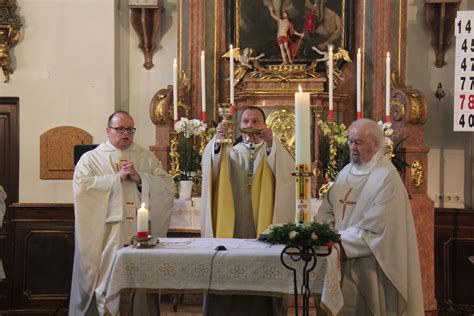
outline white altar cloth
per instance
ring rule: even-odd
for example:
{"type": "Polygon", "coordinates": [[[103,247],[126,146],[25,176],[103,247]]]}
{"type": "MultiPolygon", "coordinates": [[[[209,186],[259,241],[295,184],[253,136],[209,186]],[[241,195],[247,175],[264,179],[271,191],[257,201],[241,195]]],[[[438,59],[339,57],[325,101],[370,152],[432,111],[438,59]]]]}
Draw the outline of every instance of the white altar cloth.
{"type": "MultiPolygon", "coordinates": [[[[105,293],[106,297],[106,309],[113,315],[118,314],[119,293],[123,289],[135,288],[152,290],[161,289],[181,290],[199,292],[206,292],[209,288],[212,293],[247,293],[278,296],[290,295],[294,293],[292,272],[283,266],[280,260],[283,245],[271,245],[256,240],[236,239],[178,238],[162,238],[155,248],[149,249],[137,249],[130,247],[123,248],[117,251],[113,266],[109,274],[105,293]],[[215,247],[222,244],[228,250],[215,253],[215,247]]],[[[330,313],[336,314],[341,310],[343,303],[342,293],[340,287],[339,252],[334,250],[329,257],[318,257],[316,268],[310,273],[310,288],[312,293],[322,293],[321,302],[330,313]]],[[[301,272],[302,263],[296,263],[300,268],[297,274],[299,291],[302,283],[301,272]]],[[[289,258],[284,262],[291,262],[289,258]]]]}

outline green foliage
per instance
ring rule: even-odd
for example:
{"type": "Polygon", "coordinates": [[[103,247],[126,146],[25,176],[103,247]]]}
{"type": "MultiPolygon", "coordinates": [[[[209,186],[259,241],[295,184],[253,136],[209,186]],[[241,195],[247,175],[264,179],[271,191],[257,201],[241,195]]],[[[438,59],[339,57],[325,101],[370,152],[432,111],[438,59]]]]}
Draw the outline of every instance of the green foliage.
{"type": "Polygon", "coordinates": [[[329,224],[323,224],[316,222],[308,222],[300,225],[292,223],[288,223],[281,226],[276,226],[272,228],[268,237],[268,242],[272,244],[281,244],[299,246],[321,246],[333,242],[339,242],[340,238],[330,226],[329,224]]]}

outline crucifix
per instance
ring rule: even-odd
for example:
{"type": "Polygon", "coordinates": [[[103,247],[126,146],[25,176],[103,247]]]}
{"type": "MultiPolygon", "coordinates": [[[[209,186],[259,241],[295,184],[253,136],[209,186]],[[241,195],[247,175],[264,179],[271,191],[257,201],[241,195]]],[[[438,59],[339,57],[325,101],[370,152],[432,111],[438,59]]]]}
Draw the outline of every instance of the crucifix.
{"type": "Polygon", "coordinates": [[[345,199],[339,199],[339,202],[343,204],[342,217],[342,221],[344,218],[347,204],[348,205],[354,205],[357,203],[354,201],[350,201],[349,202],[348,197],[352,190],[350,187],[347,193],[344,198],[345,199]]]}

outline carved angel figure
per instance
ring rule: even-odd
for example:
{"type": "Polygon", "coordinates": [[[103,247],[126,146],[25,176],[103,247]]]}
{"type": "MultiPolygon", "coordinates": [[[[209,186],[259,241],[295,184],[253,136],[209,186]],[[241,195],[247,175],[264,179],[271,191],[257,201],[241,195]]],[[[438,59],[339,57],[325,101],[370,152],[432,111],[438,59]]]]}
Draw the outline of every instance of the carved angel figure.
{"type": "MultiPolygon", "coordinates": [[[[347,62],[352,62],[351,57],[350,59],[349,54],[346,50],[339,47],[337,52],[333,54],[333,65],[336,66],[338,61],[342,59],[343,60],[347,62]]],[[[325,62],[327,70],[329,67],[329,52],[327,51],[320,51],[316,46],[310,47],[319,54],[323,56],[323,57],[317,59],[314,61],[321,62],[325,62]]],[[[342,70],[341,70],[337,67],[333,67],[333,79],[335,84],[334,87],[338,85],[344,79],[342,75],[342,70]]]]}
{"type": "MultiPolygon", "coordinates": [[[[254,56],[255,54],[254,50],[250,48],[246,48],[242,50],[241,51],[239,47],[233,48],[233,55],[234,61],[239,63],[237,68],[234,73],[234,85],[236,85],[240,82],[247,72],[249,70],[253,69],[252,63],[257,60],[263,57],[264,55],[262,52],[259,56],[254,56]]],[[[221,57],[230,58],[230,50],[221,57]]]]}

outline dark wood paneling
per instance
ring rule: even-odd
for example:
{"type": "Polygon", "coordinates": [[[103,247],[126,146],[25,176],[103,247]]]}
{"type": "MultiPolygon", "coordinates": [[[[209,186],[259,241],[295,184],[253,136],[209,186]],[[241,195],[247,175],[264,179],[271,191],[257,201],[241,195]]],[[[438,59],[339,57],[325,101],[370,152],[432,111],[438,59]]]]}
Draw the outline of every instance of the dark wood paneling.
{"type": "Polygon", "coordinates": [[[6,206],[7,204],[3,225],[0,229],[0,255],[5,269],[6,279],[0,282],[0,313],[4,310],[8,309],[11,303],[12,278],[13,260],[12,252],[13,250],[13,241],[9,232],[11,231],[9,205],[18,201],[18,193],[19,189],[18,185],[19,169],[19,98],[13,97],[0,97],[0,184],[4,189],[7,194],[6,206]]]}
{"type": "MultiPolygon", "coordinates": [[[[0,183],[4,188],[8,196],[7,199],[7,205],[14,203],[18,201],[18,188],[19,166],[19,99],[15,97],[0,97],[0,183]]],[[[8,214],[7,212],[6,220],[8,220],[8,214]]]]}
{"type": "Polygon", "coordinates": [[[448,209],[435,209],[435,266],[436,296],[440,311],[453,311],[469,313],[474,313],[474,265],[469,259],[470,256],[474,256],[474,210],[448,209]]]}
{"type": "Polygon", "coordinates": [[[14,250],[12,298],[8,313],[38,314],[51,313],[62,304],[66,302],[70,293],[74,248],[74,216],[72,204],[13,204],[10,209],[11,213],[11,231],[14,238],[14,250]]]}

